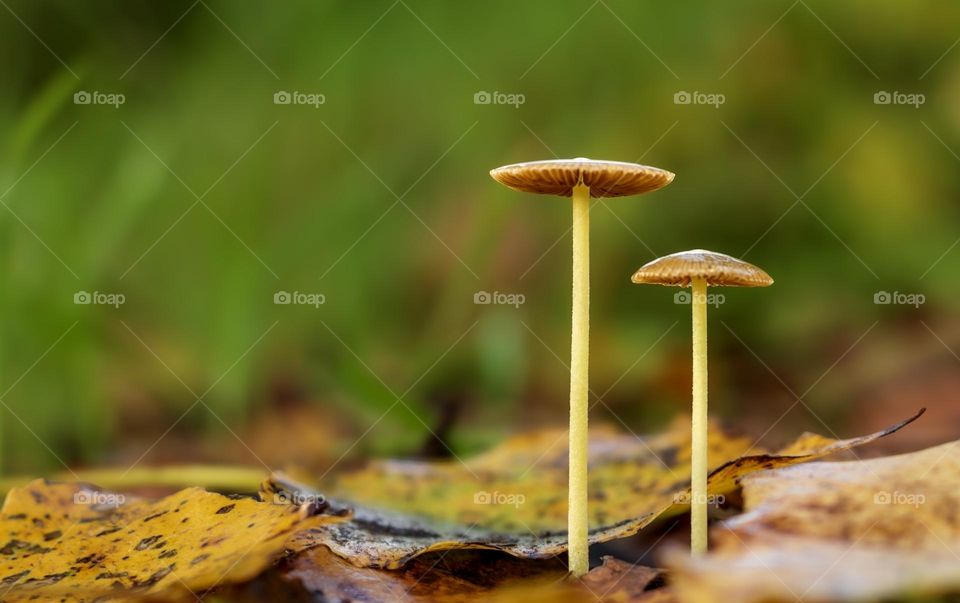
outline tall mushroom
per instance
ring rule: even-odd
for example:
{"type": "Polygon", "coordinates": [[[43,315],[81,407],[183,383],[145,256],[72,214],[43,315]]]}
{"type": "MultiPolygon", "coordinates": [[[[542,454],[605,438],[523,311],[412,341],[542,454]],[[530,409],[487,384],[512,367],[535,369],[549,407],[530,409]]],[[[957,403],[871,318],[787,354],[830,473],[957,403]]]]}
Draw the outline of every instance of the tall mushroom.
{"type": "Polygon", "coordinates": [[[550,160],[513,164],[491,170],[490,175],[500,183],[519,191],[570,197],[573,205],[572,320],[569,437],[568,534],[569,571],[578,578],[589,571],[587,487],[588,457],[588,370],[589,344],[589,223],[590,199],[634,195],[656,190],[670,183],[674,177],[673,173],[657,168],[630,163],[577,158],[566,160],[550,160]]]}
{"type": "Polygon", "coordinates": [[[669,255],[649,262],[634,273],[631,279],[633,283],[691,287],[693,368],[692,391],[691,509],[691,552],[697,556],[707,550],[707,473],[708,469],[707,448],[708,419],[707,402],[708,382],[707,359],[707,286],[767,287],[773,283],[772,277],[756,266],[724,254],[703,250],[690,250],[669,255]]]}

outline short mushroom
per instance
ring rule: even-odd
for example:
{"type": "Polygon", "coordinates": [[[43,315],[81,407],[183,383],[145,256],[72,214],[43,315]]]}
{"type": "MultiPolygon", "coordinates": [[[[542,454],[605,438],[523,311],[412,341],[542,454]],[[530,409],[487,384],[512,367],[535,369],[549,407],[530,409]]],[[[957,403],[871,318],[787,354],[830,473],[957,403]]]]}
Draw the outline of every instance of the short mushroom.
{"type": "Polygon", "coordinates": [[[707,405],[708,382],[707,359],[707,286],[765,287],[773,283],[772,278],[759,267],[724,254],[703,250],[692,250],[671,254],[649,262],[634,273],[631,280],[637,284],[657,284],[670,286],[691,287],[693,368],[692,393],[691,509],[691,552],[697,556],[707,550],[707,474],[708,468],[707,449],[708,418],[707,405]]]}
{"type": "Polygon", "coordinates": [[[616,197],[640,194],[658,189],[670,183],[674,177],[673,173],[657,168],[630,163],[578,158],[574,159],[538,161],[508,165],[492,170],[489,174],[499,182],[518,191],[572,197],[573,213],[572,321],[570,399],[568,513],[569,570],[576,578],[589,571],[588,540],[587,475],[588,467],[588,380],[589,334],[589,222],[590,198],[616,197]]]}

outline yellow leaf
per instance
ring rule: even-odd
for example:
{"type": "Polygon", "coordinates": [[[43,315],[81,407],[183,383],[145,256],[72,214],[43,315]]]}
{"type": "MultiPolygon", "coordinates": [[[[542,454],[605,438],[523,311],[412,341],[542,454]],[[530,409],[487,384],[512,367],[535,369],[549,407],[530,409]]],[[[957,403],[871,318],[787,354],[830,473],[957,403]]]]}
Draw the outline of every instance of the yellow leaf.
{"type": "Polygon", "coordinates": [[[713,552],[697,560],[676,549],[667,555],[668,564],[677,570],[676,585],[685,602],[700,603],[737,601],[742,603],[802,600],[806,602],[882,600],[921,595],[935,595],[960,591],[960,440],[918,452],[863,461],[819,463],[758,473],[743,479],[745,513],[713,528],[713,552]]]}
{"type": "MultiPolygon", "coordinates": [[[[329,490],[335,505],[347,500],[354,509],[353,521],[308,530],[296,536],[294,544],[302,548],[322,543],[358,566],[396,568],[426,552],[456,548],[496,549],[523,558],[546,558],[566,551],[566,510],[567,456],[565,431],[543,431],[511,438],[493,450],[463,462],[457,460],[440,462],[386,461],[372,463],[360,470],[341,474],[329,490]]],[[[607,429],[592,429],[590,444],[590,540],[594,543],[631,536],[665,513],[680,513],[689,499],[690,459],[690,423],[678,420],[666,433],[641,438],[607,429]]],[[[709,485],[712,494],[722,494],[734,489],[739,478],[756,470],[794,464],[872,441],[903,427],[917,416],[885,430],[858,438],[839,441],[806,434],[776,455],[752,447],[750,438],[730,436],[712,425],[709,436],[711,473],[709,485]]],[[[302,486],[275,481],[274,488],[300,490],[302,486]]]]}
{"type": "Polygon", "coordinates": [[[0,512],[0,600],[9,601],[37,598],[89,601],[103,597],[153,596],[167,599],[201,592],[223,583],[247,580],[261,571],[279,554],[294,528],[302,524],[298,506],[273,505],[246,498],[231,498],[191,487],[157,501],[127,500],[123,495],[105,492],[80,484],[55,484],[38,480],[10,491],[0,512]]]}

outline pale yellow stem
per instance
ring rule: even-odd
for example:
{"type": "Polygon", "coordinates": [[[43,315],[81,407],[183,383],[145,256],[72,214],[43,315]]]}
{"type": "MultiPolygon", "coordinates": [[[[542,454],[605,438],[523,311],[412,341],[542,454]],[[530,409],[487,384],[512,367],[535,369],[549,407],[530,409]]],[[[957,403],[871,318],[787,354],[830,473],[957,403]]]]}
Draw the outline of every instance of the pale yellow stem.
{"type": "Polygon", "coordinates": [[[573,576],[580,577],[589,571],[588,536],[588,384],[589,338],[589,222],[590,200],[589,188],[581,184],[573,188],[573,264],[571,361],[569,439],[568,546],[568,557],[569,569],[573,576]]]}
{"type": "Polygon", "coordinates": [[[707,317],[707,285],[705,279],[694,279],[692,283],[692,336],[693,359],[691,480],[691,552],[695,555],[704,554],[707,549],[707,476],[708,460],[707,456],[708,414],[707,317]]]}

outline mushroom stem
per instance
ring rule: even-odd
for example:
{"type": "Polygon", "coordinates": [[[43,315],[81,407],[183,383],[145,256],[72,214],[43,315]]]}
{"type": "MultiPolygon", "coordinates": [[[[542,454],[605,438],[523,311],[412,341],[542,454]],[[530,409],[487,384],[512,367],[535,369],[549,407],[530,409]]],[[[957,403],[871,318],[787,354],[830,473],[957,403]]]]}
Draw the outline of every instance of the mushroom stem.
{"type": "Polygon", "coordinates": [[[588,464],[588,370],[589,348],[589,227],[590,195],[589,187],[579,184],[573,188],[572,199],[573,210],[572,317],[569,440],[568,529],[568,558],[569,570],[575,578],[582,576],[589,570],[588,539],[588,497],[587,486],[588,464]]]}
{"type": "Polygon", "coordinates": [[[692,398],[692,441],[691,464],[691,551],[693,555],[700,555],[707,551],[707,474],[708,394],[707,341],[707,281],[702,278],[693,278],[692,283],[692,339],[693,361],[692,398]]]}

